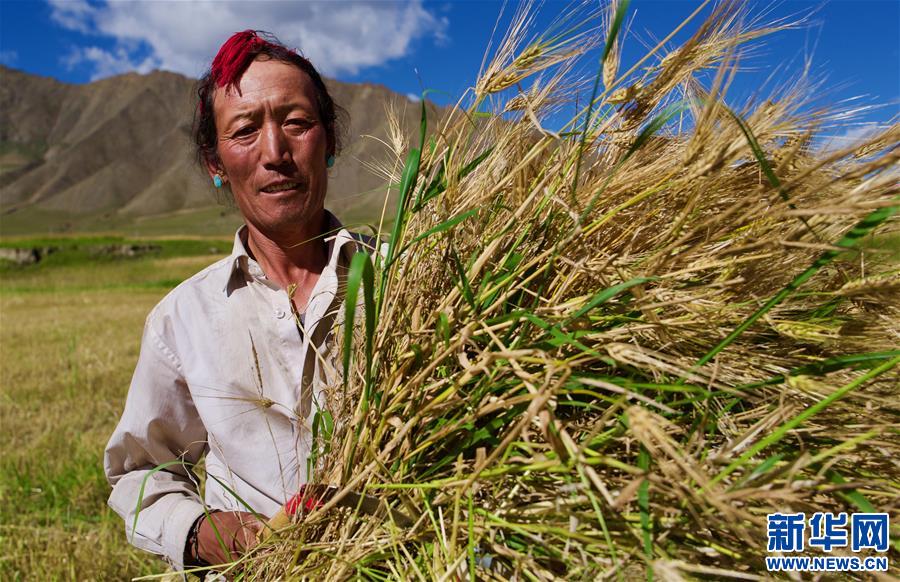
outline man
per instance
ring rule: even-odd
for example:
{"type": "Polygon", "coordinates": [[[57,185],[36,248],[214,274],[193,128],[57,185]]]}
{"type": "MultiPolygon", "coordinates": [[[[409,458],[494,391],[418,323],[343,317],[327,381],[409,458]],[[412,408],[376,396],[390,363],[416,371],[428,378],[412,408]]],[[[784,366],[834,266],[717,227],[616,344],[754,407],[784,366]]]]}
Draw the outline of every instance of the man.
{"type": "Polygon", "coordinates": [[[109,503],[125,520],[127,534],[136,546],[165,557],[176,567],[225,563],[253,544],[262,525],[252,511],[269,517],[306,482],[311,442],[309,425],[325,389],[341,382],[332,340],[342,300],[344,273],[352,255],[366,246],[324,209],[328,170],[338,149],[335,107],[318,73],[306,59],[251,30],[235,34],[223,45],[200,85],[195,135],[200,159],[217,187],[229,188],[246,224],[237,233],[232,254],[179,285],[147,317],[140,355],[122,417],[106,449],[105,470],[113,489],[109,503]],[[191,468],[206,455],[205,509],[191,468]]]}

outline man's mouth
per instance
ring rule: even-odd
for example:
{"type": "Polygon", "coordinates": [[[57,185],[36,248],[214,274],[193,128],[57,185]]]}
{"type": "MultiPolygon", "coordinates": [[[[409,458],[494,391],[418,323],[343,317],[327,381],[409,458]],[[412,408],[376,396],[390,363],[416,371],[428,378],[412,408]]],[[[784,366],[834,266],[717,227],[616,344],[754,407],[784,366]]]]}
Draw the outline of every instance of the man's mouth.
{"type": "Polygon", "coordinates": [[[299,188],[302,185],[298,182],[292,181],[284,181],[271,184],[261,189],[262,192],[269,193],[276,193],[299,188]]]}

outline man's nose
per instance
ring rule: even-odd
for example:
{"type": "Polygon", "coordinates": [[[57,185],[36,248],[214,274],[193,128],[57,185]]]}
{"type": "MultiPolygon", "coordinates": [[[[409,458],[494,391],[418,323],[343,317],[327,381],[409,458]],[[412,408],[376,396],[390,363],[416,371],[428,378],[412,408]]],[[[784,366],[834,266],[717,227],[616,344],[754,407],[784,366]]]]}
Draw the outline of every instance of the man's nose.
{"type": "Polygon", "coordinates": [[[273,123],[269,123],[264,125],[261,131],[261,160],[264,165],[271,166],[280,166],[290,161],[290,151],[287,137],[280,125],[273,123]]]}

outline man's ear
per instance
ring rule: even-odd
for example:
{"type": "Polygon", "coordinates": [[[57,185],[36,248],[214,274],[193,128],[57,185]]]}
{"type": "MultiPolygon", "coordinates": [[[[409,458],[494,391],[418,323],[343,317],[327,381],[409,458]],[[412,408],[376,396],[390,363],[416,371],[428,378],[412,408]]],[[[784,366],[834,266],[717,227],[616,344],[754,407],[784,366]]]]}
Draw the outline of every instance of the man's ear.
{"type": "Polygon", "coordinates": [[[334,134],[335,129],[333,125],[328,127],[327,136],[327,142],[326,157],[332,156],[336,156],[336,137],[334,134]]]}
{"type": "Polygon", "coordinates": [[[217,157],[204,156],[203,163],[211,180],[217,175],[219,175],[223,182],[227,182],[227,176],[217,157]]]}

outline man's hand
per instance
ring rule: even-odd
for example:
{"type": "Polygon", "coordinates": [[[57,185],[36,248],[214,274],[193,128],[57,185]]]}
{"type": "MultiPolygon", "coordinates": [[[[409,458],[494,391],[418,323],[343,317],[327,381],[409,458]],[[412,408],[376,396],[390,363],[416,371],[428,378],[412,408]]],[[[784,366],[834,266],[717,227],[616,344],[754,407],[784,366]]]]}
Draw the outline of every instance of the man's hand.
{"type": "Polygon", "coordinates": [[[230,562],[238,558],[246,551],[256,545],[259,532],[264,528],[264,524],[252,514],[247,512],[223,512],[210,513],[202,518],[197,533],[197,549],[198,557],[206,563],[212,565],[230,562]],[[225,547],[219,542],[219,536],[225,547]]]}

